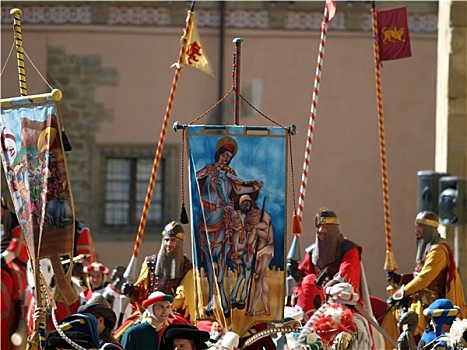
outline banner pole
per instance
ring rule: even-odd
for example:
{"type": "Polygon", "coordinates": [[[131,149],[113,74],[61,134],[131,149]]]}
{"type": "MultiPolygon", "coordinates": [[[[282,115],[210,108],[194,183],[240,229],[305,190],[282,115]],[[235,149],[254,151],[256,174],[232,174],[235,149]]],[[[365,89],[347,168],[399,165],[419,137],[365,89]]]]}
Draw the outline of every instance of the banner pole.
{"type": "MultiPolygon", "coordinates": [[[[18,74],[20,94],[22,96],[27,96],[27,90],[26,75],[22,35],[20,16],[22,12],[20,8],[15,8],[10,11],[10,13],[13,17],[14,34],[16,46],[17,56],[18,74]]],[[[37,247],[38,251],[33,253],[33,257],[30,257],[32,261],[34,278],[36,303],[37,307],[42,308],[43,304],[42,299],[40,275],[39,254],[40,246],[37,247]]],[[[45,345],[46,327],[45,322],[40,322],[38,326],[39,336],[39,349],[44,349],[46,344],[45,345]]]]}
{"type": "Polygon", "coordinates": [[[170,93],[165,113],[162,127],[157,147],[151,174],[150,177],[146,196],[136,238],[132,257],[123,276],[133,283],[136,279],[136,270],[137,260],[145,228],[153,193],[157,175],[164,146],[167,129],[172,110],[173,103],[175,96],[179,78],[182,67],[182,59],[185,52],[188,34],[191,27],[192,18],[191,14],[194,9],[194,1],[193,1],[189,10],[185,30],[182,39],[182,45],[177,62],[170,93]]]}
{"type": "Polygon", "coordinates": [[[384,126],[383,107],[382,90],[380,70],[380,64],[378,23],[377,14],[374,0],[372,6],[373,43],[374,47],[375,76],[378,114],[379,138],[381,166],[383,198],[386,245],[386,259],[384,265],[384,271],[391,272],[397,270],[397,264],[392,249],[392,240],[390,216],[390,208],[388,183],[387,166],[385,139],[384,126]]]}
{"type": "Polygon", "coordinates": [[[234,72],[234,92],[235,90],[234,99],[234,125],[240,125],[240,99],[239,95],[240,91],[240,82],[241,50],[241,45],[243,42],[243,38],[236,38],[232,41],[236,44],[236,50],[234,55],[235,59],[234,72]]]}
{"type": "Polygon", "coordinates": [[[15,41],[16,45],[18,72],[19,80],[20,96],[27,96],[26,77],[24,55],[21,26],[20,17],[22,12],[19,8],[15,8],[10,11],[11,16],[13,14],[13,22],[15,41]]]}
{"type": "MultiPolygon", "coordinates": [[[[297,211],[297,215],[300,225],[302,220],[303,214],[309,169],[313,140],[314,129],[320,84],[321,80],[321,74],[324,58],[325,47],[327,35],[327,23],[330,21],[328,7],[325,5],[323,20],[321,28],[321,34],[316,69],[312,98],[307,137],[305,151],[301,184],[297,211]]],[[[301,233],[301,224],[299,227],[300,232],[295,233],[301,233]]]]}

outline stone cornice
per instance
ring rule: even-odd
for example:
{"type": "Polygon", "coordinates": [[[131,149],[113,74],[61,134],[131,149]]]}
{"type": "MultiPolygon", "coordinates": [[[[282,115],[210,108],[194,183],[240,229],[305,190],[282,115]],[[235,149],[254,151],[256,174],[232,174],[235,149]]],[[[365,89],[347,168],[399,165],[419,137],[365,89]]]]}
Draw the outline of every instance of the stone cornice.
{"type": "MultiPolygon", "coordinates": [[[[21,23],[29,25],[100,25],[150,27],[179,27],[184,24],[186,15],[186,5],[183,1],[173,5],[168,2],[136,2],[132,3],[115,1],[113,2],[94,2],[87,4],[82,2],[34,4],[26,3],[20,7],[22,11],[21,23]]],[[[303,4],[291,8],[282,6],[278,7],[265,7],[263,2],[255,2],[263,5],[256,8],[252,6],[225,8],[224,19],[225,28],[252,29],[269,29],[293,31],[310,30],[320,30],[323,16],[323,12],[312,8],[304,8],[303,4]]],[[[357,10],[347,6],[337,13],[333,20],[329,23],[328,28],[335,31],[355,31],[370,32],[372,28],[370,11],[368,6],[361,6],[357,10]]],[[[432,11],[422,11],[418,14],[409,12],[409,26],[411,33],[437,33],[437,14],[432,11]]],[[[218,28],[220,21],[220,11],[216,8],[199,8],[195,10],[198,28],[218,28]]],[[[1,11],[1,21],[2,25],[12,24],[13,19],[9,12],[11,8],[3,1],[1,11]]],[[[11,5],[17,6],[17,3],[11,5]]]]}

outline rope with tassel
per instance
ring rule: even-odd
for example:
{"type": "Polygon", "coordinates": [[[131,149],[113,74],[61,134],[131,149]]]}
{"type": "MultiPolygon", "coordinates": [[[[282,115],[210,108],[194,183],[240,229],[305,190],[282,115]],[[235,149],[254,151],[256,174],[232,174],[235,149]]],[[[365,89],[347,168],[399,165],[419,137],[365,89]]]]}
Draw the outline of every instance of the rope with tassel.
{"type": "MultiPolygon", "coordinates": [[[[232,87],[222,98],[206,111],[187,124],[182,125],[182,148],[181,152],[182,172],[181,179],[182,177],[182,194],[181,198],[182,204],[181,208],[180,221],[183,224],[188,223],[188,217],[185,206],[184,197],[184,173],[185,153],[185,149],[186,127],[195,123],[210,113],[224,101],[230,94],[235,93],[235,97],[239,99],[239,101],[235,103],[235,114],[239,114],[240,99],[246,103],[246,104],[260,115],[272,123],[284,129],[288,130],[288,144],[290,152],[292,190],[294,213],[296,210],[293,159],[292,155],[293,151],[292,147],[291,136],[296,134],[296,127],[293,123],[290,127],[286,127],[278,123],[260,111],[245,98],[240,92],[238,88],[239,80],[238,74],[239,70],[239,59],[237,56],[240,52],[235,53],[233,58],[232,81],[232,87]]],[[[232,41],[236,44],[238,52],[243,39],[237,38],[232,41]]],[[[235,120],[239,122],[239,116],[235,120]]]]}
{"type": "MultiPolygon", "coordinates": [[[[377,12],[373,1],[372,16],[374,53],[376,90],[377,99],[378,119],[378,123],[380,150],[381,171],[383,196],[385,233],[386,243],[386,257],[384,265],[384,270],[388,272],[393,272],[398,268],[393,251],[392,246],[391,221],[390,216],[390,210],[389,191],[387,167],[385,139],[384,124],[383,109],[382,90],[380,68],[380,59],[378,39],[378,27],[377,12]]],[[[394,285],[393,281],[391,281],[391,285],[394,285]]]]}

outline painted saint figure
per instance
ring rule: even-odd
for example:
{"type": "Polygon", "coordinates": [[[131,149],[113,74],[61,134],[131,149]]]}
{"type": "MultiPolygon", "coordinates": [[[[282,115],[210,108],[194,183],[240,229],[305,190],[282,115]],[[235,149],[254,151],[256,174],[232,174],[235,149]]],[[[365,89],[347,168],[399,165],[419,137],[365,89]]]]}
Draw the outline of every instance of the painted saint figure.
{"type": "Polygon", "coordinates": [[[264,207],[265,202],[264,200],[262,209],[259,209],[255,201],[253,201],[249,195],[243,195],[240,199],[241,210],[245,217],[245,229],[248,240],[248,250],[252,252],[253,256],[255,289],[251,306],[247,311],[246,315],[250,316],[262,314],[266,315],[270,315],[269,300],[269,286],[265,279],[265,274],[274,255],[274,230],[271,217],[264,207]],[[263,310],[257,310],[257,308],[260,297],[263,303],[263,310]]]}
{"type": "Polygon", "coordinates": [[[215,272],[216,281],[219,287],[222,308],[225,316],[230,318],[230,310],[223,286],[225,273],[227,269],[227,257],[235,264],[239,264],[241,261],[238,256],[237,245],[243,234],[242,224],[238,206],[238,198],[243,194],[250,193],[254,198],[264,183],[256,181],[245,181],[237,177],[236,173],[229,165],[238,150],[237,142],[232,138],[227,136],[220,139],[216,144],[215,164],[210,164],[196,172],[201,207],[198,242],[202,255],[207,259],[206,270],[209,287],[209,301],[206,308],[206,314],[210,317],[214,305],[213,294],[213,275],[214,271],[213,262],[217,265],[215,272]]]}

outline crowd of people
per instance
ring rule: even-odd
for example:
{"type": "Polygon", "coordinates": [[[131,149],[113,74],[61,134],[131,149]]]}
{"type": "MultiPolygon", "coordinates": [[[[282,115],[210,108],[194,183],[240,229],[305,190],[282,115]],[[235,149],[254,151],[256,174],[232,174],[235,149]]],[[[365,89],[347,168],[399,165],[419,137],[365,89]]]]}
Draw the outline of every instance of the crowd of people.
{"type": "MultiPolygon", "coordinates": [[[[2,199],[2,250],[1,349],[96,349],[123,350],[280,349],[405,349],[461,349],[467,346],[467,311],[461,281],[451,248],[438,232],[439,219],[435,213],[425,211],[418,214],[415,220],[415,233],[417,245],[416,264],[413,273],[403,274],[393,271],[387,272],[387,280],[395,289],[382,308],[380,300],[369,295],[361,259],[362,247],[341,234],[339,218],[333,209],[321,208],[315,217],[316,240],[307,250],[303,261],[289,260],[285,269],[295,283],[292,297],[284,301],[284,321],[280,326],[257,321],[247,334],[239,335],[221,327],[214,316],[206,320],[198,320],[196,314],[193,263],[183,252],[183,242],[186,234],[182,224],[172,220],[163,229],[160,252],[145,258],[137,281],[126,281],[123,276],[124,266],[116,266],[112,271],[97,260],[90,230],[80,222],[75,223],[74,259],[63,262],[64,268],[74,270],[71,282],[78,296],[75,303],[68,305],[59,300],[54,300],[52,309],[35,302],[33,285],[27,283],[27,270],[28,256],[23,236],[15,215],[2,199]]],[[[53,272],[46,262],[41,261],[40,266],[52,298],[54,294],[53,272]]]]}

